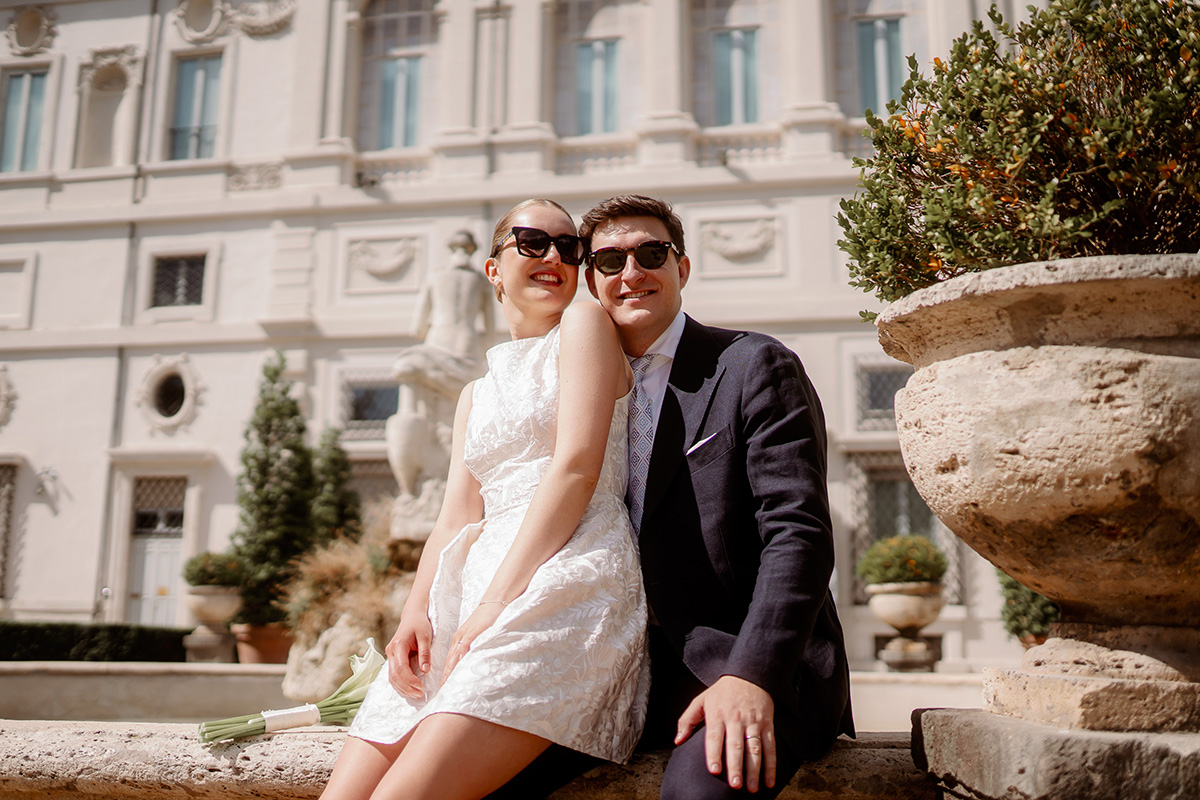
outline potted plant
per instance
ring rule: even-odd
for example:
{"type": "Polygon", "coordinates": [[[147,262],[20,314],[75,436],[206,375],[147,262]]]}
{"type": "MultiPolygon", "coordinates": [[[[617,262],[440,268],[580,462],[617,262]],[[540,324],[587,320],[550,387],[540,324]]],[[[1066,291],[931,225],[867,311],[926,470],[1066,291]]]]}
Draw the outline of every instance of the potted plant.
{"type": "Polygon", "coordinates": [[[182,573],[189,590],[184,598],[188,609],[199,622],[198,626],[184,641],[188,661],[217,662],[233,662],[233,639],[226,626],[242,607],[241,587],[243,572],[240,560],[231,553],[218,553],[203,551],[192,556],[185,562],[182,573]]]}
{"type": "Polygon", "coordinates": [[[1050,625],[1060,619],[1060,610],[1050,599],[1026,587],[998,568],[996,572],[999,580],[1003,598],[1001,617],[1005,630],[1012,636],[1018,639],[1026,649],[1044,643],[1049,632],[1050,625]]]}
{"type": "Polygon", "coordinates": [[[898,636],[889,642],[879,655],[891,669],[902,671],[930,670],[937,657],[919,637],[921,629],[936,620],[944,604],[941,580],[947,568],[946,554],[926,537],[917,535],[899,535],[878,540],[863,553],[856,565],[856,572],[866,585],[869,609],[880,619],[897,630],[898,636]]]}
{"type": "Polygon", "coordinates": [[[998,37],[977,24],[925,78],[915,69],[886,118],[868,117],[876,155],[860,163],[862,191],[839,214],[854,283],[891,303],[876,320],[883,349],[917,368],[896,399],[897,428],[906,466],[919,492],[943,523],[993,564],[1058,604],[1063,613],[1046,644],[1030,650],[1023,671],[987,671],[984,692],[988,709],[1064,727],[1200,731],[1200,682],[1179,663],[1200,663],[1200,535],[1200,363],[1194,347],[1200,332],[1200,95],[1200,6],[1147,0],[1057,0],[1015,30],[992,13],[998,37]],[[1172,698],[1137,716],[1121,711],[1149,694],[1172,698]]]}
{"type": "Polygon", "coordinates": [[[243,663],[285,663],[292,639],[284,623],[285,612],[278,602],[279,590],[294,575],[295,562],[312,547],[315,535],[310,510],[314,492],[312,454],[305,442],[306,424],[298,402],[291,394],[292,382],[284,378],[286,361],[280,352],[264,365],[256,406],[245,433],[246,444],[241,454],[242,471],[238,480],[239,525],[232,537],[232,550],[244,567],[242,590],[244,605],[233,631],[238,638],[238,656],[243,663]]]}

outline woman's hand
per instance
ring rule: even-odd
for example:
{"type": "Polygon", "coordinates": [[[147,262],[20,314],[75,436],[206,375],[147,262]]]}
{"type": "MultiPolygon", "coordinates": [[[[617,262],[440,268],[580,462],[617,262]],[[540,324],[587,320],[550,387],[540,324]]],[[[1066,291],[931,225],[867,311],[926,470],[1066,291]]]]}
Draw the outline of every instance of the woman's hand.
{"type": "Polygon", "coordinates": [[[442,677],[443,684],[458,662],[466,655],[475,639],[495,622],[504,608],[504,603],[493,601],[480,603],[476,609],[458,629],[452,638],[449,653],[442,677]]]}
{"type": "Polygon", "coordinates": [[[424,697],[422,676],[430,671],[430,649],[433,633],[428,614],[423,612],[404,613],[397,630],[385,649],[390,684],[402,695],[414,698],[424,697]]]}

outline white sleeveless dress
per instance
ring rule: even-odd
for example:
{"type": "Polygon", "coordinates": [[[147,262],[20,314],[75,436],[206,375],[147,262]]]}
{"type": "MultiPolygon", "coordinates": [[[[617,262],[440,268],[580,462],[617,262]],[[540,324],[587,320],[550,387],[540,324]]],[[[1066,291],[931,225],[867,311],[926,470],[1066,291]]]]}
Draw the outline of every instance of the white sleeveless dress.
{"type": "Polygon", "coordinates": [[[531,499],[550,462],[557,430],[559,329],[540,337],[516,340],[493,347],[487,354],[489,372],[475,384],[465,440],[464,462],[481,484],[485,523],[466,526],[442,551],[431,591],[430,617],[434,632],[430,671],[424,680],[426,699],[411,700],[393,690],[384,668],[373,683],[348,733],[378,743],[395,743],[427,715],[440,712],[465,714],[537,735],[569,748],[612,761],[626,761],[642,733],[650,678],[646,650],[646,600],[624,497],[627,478],[627,396],[617,401],[599,483],[578,527],[565,546],[538,569],[525,592],[503,609],[495,623],[476,639],[444,684],[439,686],[452,635],[478,604],[518,532],[531,499]]]}

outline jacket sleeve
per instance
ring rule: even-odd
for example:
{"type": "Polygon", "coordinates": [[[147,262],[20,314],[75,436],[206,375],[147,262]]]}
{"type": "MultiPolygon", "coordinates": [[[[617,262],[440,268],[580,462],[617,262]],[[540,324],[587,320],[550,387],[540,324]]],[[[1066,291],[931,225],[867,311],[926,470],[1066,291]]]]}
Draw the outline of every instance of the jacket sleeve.
{"type": "Polygon", "coordinates": [[[747,481],[753,509],[753,525],[747,513],[745,526],[726,535],[759,536],[762,548],[757,576],[747,612],[723,672],[747,679],[779,697],[794,690],[797,671],[827,595],[834,562],[834,549],[826,483],[826,429],[818,398],[795,353],[773,339],[760,339],[760,344],[747,354],[742,374],[739,423],[745,447],[747,481]]]}

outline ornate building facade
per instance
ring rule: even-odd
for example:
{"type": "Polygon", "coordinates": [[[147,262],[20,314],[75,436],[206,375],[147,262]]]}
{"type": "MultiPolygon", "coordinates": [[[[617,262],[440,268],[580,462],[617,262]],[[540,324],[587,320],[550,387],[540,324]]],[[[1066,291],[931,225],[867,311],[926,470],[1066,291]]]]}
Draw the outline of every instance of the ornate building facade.
{"type": "Polygon", "coordinates": [[[908,368],[885,357],[857,313],[874,302],[850,286],[835,217],[840,199],[856,190],[852,157],[866,153],[862,114],[898,95],[910,52],[925,65],[984,12],[977,0],[66,0],[42,3],[0,1],[0,329],[0,617],[190,624],[179,595],[181,561],[195,551],[224,548],[235,526],[238,456],[262,364],[272,350],[284,351],[314,433],[340,426],[364,494],[395,492],[384,454],[383,422],[397,407],[391,362],[409,344],[422,280],[448,259],[447,242],[462,228],[486,243],[496,216],[526,196],[555,197],[577,215],[612,193],[639,192],[669,199],[685,221],[693,270],[684,309],[702,321],[774,334],[799,353],[823,399],[830,436],[830,486],[839,558],[835,586],[855,667],[872,669],[877,638],[889,630],[868,613],[852,570],[857,553],[878,536],[907,531],[930,533],[951,551],[947,609],[930,631],[941,636],[943,668],[967,670],[1020,655],[998,626],[1000,599],[990,567],[939,527],[906,479],[894,431],[890,400],[908,368]]]}

